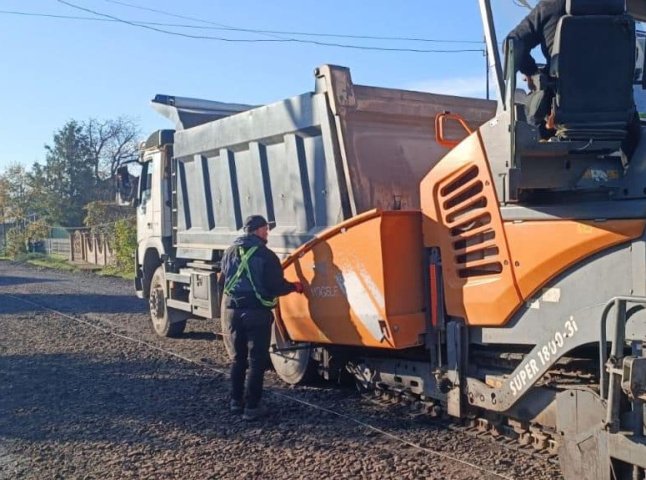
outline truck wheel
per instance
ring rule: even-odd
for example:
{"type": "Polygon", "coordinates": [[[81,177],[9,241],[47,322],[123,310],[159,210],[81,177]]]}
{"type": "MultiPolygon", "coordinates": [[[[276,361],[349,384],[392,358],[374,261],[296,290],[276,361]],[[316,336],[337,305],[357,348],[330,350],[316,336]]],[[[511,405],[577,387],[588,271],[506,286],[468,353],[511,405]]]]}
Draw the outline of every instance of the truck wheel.
{"type": "Polygon", "coordinates": [[[158,335],[162,337],[177,337],[181,335],[185,328],[189,314],[186,312],[167,307],[166,304],[167,292],[163,266],[159,266],[152,277],[151,284],[149,302],[152,329],[158,335]]]}
{"type": "Polygon", "coordinates": [[[285,382],[292,385],[307,383],[316,377],[316,366],[311,357],[312,350],[310,344],[304,343],[295,343],[285,337],[275,321],[272,324],[272,329],[270,353],[271,362],[278,376],[285,382]]]}

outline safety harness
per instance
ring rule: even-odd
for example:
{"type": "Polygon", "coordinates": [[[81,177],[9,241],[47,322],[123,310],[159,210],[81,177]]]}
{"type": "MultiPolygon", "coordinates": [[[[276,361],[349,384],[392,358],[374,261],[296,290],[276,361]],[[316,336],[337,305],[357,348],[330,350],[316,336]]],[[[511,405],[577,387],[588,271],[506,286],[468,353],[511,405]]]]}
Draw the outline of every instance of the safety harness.
{"type": "Polygon", "coordinates": [[[235,273],[226,283],[224,287],[224,293],[228,295],[237,287],[241,279],[242,275],[246,275],[251,285],[255,295],[258,300],[264,307],[273,308],[277,305],[277,297],[270,300],[264,299],[257,290],[252,278],[251,272],[249,266],[249,260],[257,250],[258,246],[254,246],[245,252],[243,248],[239,247],[238,251],[240,260],[240,263],[235,273]]]}

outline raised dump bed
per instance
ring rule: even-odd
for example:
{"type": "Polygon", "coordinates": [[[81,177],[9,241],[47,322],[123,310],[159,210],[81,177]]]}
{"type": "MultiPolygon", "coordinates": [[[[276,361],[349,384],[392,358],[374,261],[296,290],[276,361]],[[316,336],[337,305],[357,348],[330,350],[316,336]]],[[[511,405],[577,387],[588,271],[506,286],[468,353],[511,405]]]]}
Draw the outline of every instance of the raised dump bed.
{"type": "MultiPolygon", "coordinates": [[[[316,87],[314,91],[179,131],[175,135],[174,155],[177,160],[174,171],[176,190],[173,201],[177,213],[173,216],[174,240],[179,258],[212,260],[237,237],[247,214],[261,213],[277,225],[270,235],[270,246],[279,253],[287,254],[326,229],[371,209],[391,210],[420,208],[419,182],[432,167],[449,150],[435,141],[434,119],[437,114],[446,111],[461,115],[472,129],[494,116],[495,103],[490,101],[393,89],[353,85],[348,68],[324,65],[316,70],[316,87]]],[[[467,134],[456,121],[447,125],[445,135],[458,140],[467,134]]]]}

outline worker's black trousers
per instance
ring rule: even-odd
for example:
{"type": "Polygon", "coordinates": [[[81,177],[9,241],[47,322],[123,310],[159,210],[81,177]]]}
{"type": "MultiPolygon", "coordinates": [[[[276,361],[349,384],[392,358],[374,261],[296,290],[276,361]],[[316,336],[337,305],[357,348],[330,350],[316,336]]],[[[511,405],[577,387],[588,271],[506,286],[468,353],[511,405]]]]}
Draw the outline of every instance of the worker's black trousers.
{"type": "Polygon", "coordinates": [[[266,309],[236,309],[222,308],[222,317],[223,335],[227,350],[233,354],[233,362],[231,368],[231,399],[237,402],[244,402],[246,408],[257,408],[262,395],[264,372],[267,366],[269,355],[269,348],[273,315],[271,311],[266,309]],[[245,393],[245,378],[246,380],[246,396],[245,393]]]}

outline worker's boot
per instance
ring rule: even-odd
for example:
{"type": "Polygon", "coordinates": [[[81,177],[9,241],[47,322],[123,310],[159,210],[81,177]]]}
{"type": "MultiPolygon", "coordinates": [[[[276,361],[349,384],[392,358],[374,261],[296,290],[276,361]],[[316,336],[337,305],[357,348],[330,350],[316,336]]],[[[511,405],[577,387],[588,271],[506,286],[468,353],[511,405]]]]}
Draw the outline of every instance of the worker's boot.
{"type": "Polygon", "coordinates": [[[244,410],[243,419],[249,421],[256,420],[265,416],[269,413],[268,409],[263,405],[261,404],[254,408],[245,408],[244,410]]]}
{"type": "Polygon", "coordinates": [[[234,414],[239,414],[243,413],[244,409],[244,406],[242,402],[235,400],[231,400],[230,403],[230,412],[234,414]]]}

